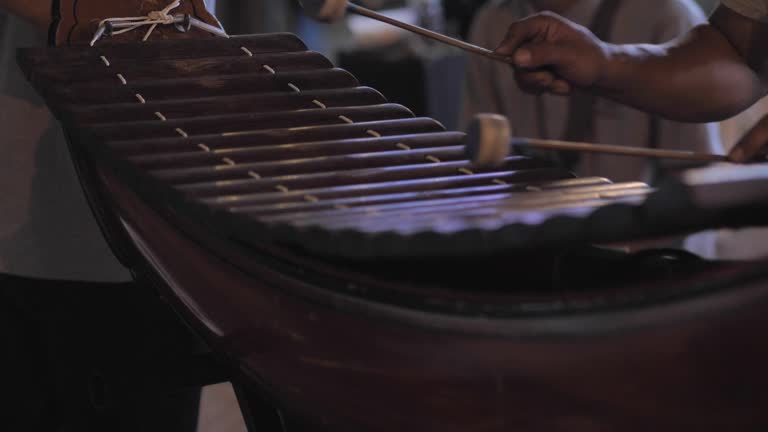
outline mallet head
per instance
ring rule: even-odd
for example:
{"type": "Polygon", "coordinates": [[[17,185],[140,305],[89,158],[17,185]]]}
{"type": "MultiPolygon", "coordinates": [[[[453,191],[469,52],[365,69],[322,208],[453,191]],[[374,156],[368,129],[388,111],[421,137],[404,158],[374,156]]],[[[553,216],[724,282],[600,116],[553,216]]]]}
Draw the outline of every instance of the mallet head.
{"type": "Polygon", "coordinates": [[[510,147],[510,143],[512,136],[511,126],[508,119],[504,116],[496,114],[477,114],[468,127],[465,145],[467,156],[474,165],[481,167],[496,167],[501,165],[511,152],[510,147]]]}

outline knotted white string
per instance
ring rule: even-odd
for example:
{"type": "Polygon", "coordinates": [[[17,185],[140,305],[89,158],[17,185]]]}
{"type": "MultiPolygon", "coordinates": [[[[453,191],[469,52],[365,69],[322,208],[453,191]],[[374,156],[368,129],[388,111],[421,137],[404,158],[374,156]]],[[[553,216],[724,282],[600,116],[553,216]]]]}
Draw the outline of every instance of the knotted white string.
{"type": "MultiPolygon", "coordinates": [[[[176,18],[170,12],[180,6],[182,0],[175,0],[162,10],[149,12],[146,16],[136,17],[109,18],[102,20],[99,24],[100,30],[108,23],[120,23],[133,24],[132,26],[113,32],[112,35],[117,35],[129,32],[137,29],[141,27],[149,25],[150,27],[142,40],[146,42],[159,24],[168,25],[175,24],[176,18]]],[[[91,42],[92,47],[102,35],[98,32],[91,42]]]]}

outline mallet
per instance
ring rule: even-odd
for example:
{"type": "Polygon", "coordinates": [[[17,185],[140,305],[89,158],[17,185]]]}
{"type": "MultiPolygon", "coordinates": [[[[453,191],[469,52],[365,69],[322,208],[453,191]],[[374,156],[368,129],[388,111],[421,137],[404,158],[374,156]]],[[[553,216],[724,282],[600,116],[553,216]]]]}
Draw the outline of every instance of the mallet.
{"type": "Polygon", "coordinates": [[[713,154],[684,151],[664,150],[622,146],[587,143],[513,137],[509,121],[505,116],[494,114],[478,114],[468,127],[465,145],[467,156],[475,165],[482,167],[493,167],[501,165],[507,157],[514,153],[514,148],[527,147],[543,149],[598,153],[610,154],[624,156],[673,159],[703,162],[731,162],[727,156],[713,154]]]}
{"type": "Polygon", "coordinates": [[[334,22],[344,17],[347,12],[356,14],[380,21],[463,50],[505,63],[512,63],[512,58],[505,56],[499,55],[490,50],[419,27],[396,20],[361,6],[353,4],[346,0],[298,0],[307,15],[321,22],[334,22]]]}

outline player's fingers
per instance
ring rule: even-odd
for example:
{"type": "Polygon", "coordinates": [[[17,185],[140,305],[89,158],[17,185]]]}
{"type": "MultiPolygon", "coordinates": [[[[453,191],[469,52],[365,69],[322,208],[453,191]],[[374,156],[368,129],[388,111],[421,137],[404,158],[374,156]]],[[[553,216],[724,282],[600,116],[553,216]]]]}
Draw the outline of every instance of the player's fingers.
{"type": "Polygon", "coordinates": [[[530,69],[537,69],[547,67],[551,67],[555,68],[562,67],[567,67],[572,70],[578,61],[587,61],[581,56],[576,55],[573,49],[567,46],[552,42],[542,41],[544,42],[533,42],[524,44],[514,53],[513,60],[516,67],[530,69]]]}
{"type": "Polygon", "coordinates": [[[536,39],[547,31],[547,20],[551,18],[539,15],[535,15],[513,23],[509,26],[505,37],[496,49],[496,53],[507,56],[513,56],[520,47],[525,44],[536,39]]]}
{"type": "Polygon", "coordinates": [[[765,116],[739,141],[730,153],[729,157],[733,162],[742,163],[752,161],[758,156],[764,154],[768,148],[768,116],[765,116]]]}
{"type": "Polygon", "coordinates": [[[555,79],[550,87],[552,93],[565,96],[570,95],[572,91],[572,86],[566,81],[559,79],[555,79]]]}
{"type": "Polygon", "coordinates": [[[515,78],[518,85],[522,90],[528,93],[537,94],[549,91],[550,88],[555,81],[555,77],[551,72],[543,70],[536,70],[532,71],[524,70],[519,70],[515,72],[515,78]]]}

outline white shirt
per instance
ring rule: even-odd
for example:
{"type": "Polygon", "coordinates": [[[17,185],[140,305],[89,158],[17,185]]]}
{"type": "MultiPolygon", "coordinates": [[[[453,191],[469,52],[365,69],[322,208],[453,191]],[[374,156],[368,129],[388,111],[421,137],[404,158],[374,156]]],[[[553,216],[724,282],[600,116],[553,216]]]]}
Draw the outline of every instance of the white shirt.
{"type": "Polygon", "coordinates": [[[75,172],[61,128],[33,89],[24,78],[16,63],[16,48],[26,46],[41,46],[45,44],[44,36],[19,19],[0,13],[0,132],[0,252],[0,272],[36,278],[104,282],[120,282],[130,280],[129,272],[118,262],[107,245],[85,198],[75,172]]]}

